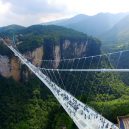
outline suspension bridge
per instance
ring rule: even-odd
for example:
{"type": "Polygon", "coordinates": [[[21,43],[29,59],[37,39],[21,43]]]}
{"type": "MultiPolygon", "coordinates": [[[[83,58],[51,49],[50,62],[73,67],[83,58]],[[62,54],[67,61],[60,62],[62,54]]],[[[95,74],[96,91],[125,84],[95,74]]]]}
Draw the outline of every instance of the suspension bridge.
{"type": "MultiPolygon", "coordinates": [[[[56,63],[54,68],[51,68],[52,66],[55,62],[54,60],[49,61],[43,61],[48,63],[47,64],[48,67],[39,68],[34,65],[14,47],[15,46],[11,44],[7,44],[3,39],[5,45],[13,52],[15,56],[17,56],[21,61],[24,64],[43,82],[52,93],[58,101],[62,106],[67,113],[71,118],[79,129],[118,129],[118,127],[114,124],[105,118],[91,107],[83,103],[77,99],[72,95],[68,92],[62,88],[55,82],[53,80],[51,76],[50,71],[52,72],[56,71],[59,75],[58,77],[61,77],[60,76],[59,71],[66,72],[68,71],[73,72],[78,72],[80,71],[82,75],[82,72],[129,72],[129,69],[116,69],[118,68],[112,69],[114,68],[106,69],[108,68],[99,69],[100,57],[97,64],[97,69],[91,68],[92,67],[91,65],[95,56],[92,56],[92,60],[91,61],[87,61],[89,62],[89,66],[86,70],[84,66],[87,58],[89,59],[89,57],[84,58],[83,62],[80,63],[82,63],[82,67],[80,68],[78,68],[80,61],[80,57],[76,63],[76,58],[73,63],[70,63],[74,60],[70,59],[65,59],[69,61],[67,65],[64,65],[63,65],[62,69],[56,68],[56,63]],[[71,68],[67,68],[67,66],[69,63],[71,64],[71,68]],[[72,68],[74,62],[76,64],[76,68],[72,68]]],[[[121,58],[121,52],[118,61],[116,65],[118,66],[119,59],[121,58]]],[[[61,78],[60,78],[60,83],[61,81],[63,86],[64,85],[61,78]]],[[[54,74],[55,79],[57,80],[56,76],[54,74]]],[[[45,62],[44,65],[45,66],[46,66],[45,62]]],[[[111,54],[112,53],[108,54],[111,55],[111,54]]],[[[78,83],[77,86],[78,88],[78,83]]]]}

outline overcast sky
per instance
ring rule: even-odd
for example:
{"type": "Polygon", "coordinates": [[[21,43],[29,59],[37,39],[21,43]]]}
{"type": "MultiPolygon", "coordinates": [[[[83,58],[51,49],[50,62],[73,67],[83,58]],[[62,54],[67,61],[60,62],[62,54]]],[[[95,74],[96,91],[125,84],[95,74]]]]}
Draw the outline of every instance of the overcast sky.
{"type": "Polygon", "coordinates": [[[27,26],[34,24],[42,23],[44,22],[62,18],[69,17],[73,16],[77,14],[81,14],[94,15],[101,12],[107,12],[114,13],[125,12],[129,12],[129,0],[0,0],[0,26],[3,26],[11,24],[17,24],[27,26]]]}

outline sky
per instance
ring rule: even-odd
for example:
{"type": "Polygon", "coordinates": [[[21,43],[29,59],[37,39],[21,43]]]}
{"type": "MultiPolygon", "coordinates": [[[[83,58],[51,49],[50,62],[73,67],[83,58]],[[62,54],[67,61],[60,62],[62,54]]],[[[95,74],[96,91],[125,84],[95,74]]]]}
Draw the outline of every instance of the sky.
{"type": "Polygon", "coordinates": [[[95,15],[98,13],[104,12],[115,13],[125,12],[129,12],[129,0],[0,0],[0,26],[4,26],[12,24],[17,24],[25,26],[42,23],[55,20],[64,18],[71,17],[78,14],[95,15]]]}

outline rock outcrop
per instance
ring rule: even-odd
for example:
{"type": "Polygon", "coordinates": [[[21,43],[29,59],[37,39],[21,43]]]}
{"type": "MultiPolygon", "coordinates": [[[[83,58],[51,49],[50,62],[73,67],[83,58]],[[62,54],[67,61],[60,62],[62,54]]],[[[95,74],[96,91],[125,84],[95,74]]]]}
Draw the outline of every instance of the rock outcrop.
{"type": "MultiPolygon", "coordinates": [[[[53,68],[57,68],[59,66],[60,62],[61,59],[72,58],[80,57],[89,56],[89,50],[91,55],[93,54],[99,54],[100,50],[100,45],[95,42],[84,40],[77,40],[63,39],[65,40],[60,40],[57,42],[52,44],[48,42],[43,44],[42,46],[36,48],[32,51],[28,51],[23,54],[26,58],[30,60],[32,63],[33,64],[38,67],[42,66],[45,67],[43,64],[42,60],[44,59],[51,60],[57,60],[52,63],[53,67],[53,68]],[[93,50],[93,53],[92,52],[93,50]]],[[[21,79],[21,75],[26,77],[22,77],[25,80],[29,75],[27,70],[25,70],[25,71],[21,69],[21,63],[17,57],[13,56],[10,57],[6,56],[0,56],[0,74],[4,76],[5,77],[12,77],[17,81],[21,79]]]]}
{"type": "MultiPolygon", "coordinates": [[[[17,79],[17,81],[21,79],[21,71],[22,73],[21,68],[21,64],[20,60],[16,57],[14,56],[10,58],[8,56],[4,56],[0,55],[0,74],[3,76],[8,78],[9,77],[13,77],[16,81],[17,79]]],[[[38,48],[37,48],[31,52],[30,51],[24,54],[25,56],[30,58],[32,59],[32,63],[37,66],[41,66],[42,62],[41,59],[42,61],[43,53],[43,48],[42,46],[38,48]]],[[[23,72],[26,76],[27,78],[28,73],[23,72]]]]}

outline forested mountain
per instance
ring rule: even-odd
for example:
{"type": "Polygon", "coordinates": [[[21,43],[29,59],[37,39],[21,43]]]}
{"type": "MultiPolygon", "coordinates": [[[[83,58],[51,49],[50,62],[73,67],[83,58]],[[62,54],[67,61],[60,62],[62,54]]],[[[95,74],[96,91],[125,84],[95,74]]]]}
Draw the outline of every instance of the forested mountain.
{"type": "Polygon", "coordinates": [[[52,25],[50,24],[58,25],[74,29],[79,31],[82,32],[89,34],[89,35],[98,36],[110,29],[118,22],[128,14],[126,13],[113,14],[107,13],[99,13],[99,14],[92,16],[85,15],[81,14],[71,18],[67,19],[61,20],[45,23],[43,24],[47,24],[52,25]]]}
{"type": "Polygon", "coordinates": [[[2,34],[6,33],[6,35],[9,34],[13,34],[23,29],[25,29],[25,27],[18,25],[17,25],[13,24],[15,25],[3,26],[5,27],[0,27],[0,33],[2,33],[2,34]]]}
{"type": "Polygon", "coordinates": [[[109,44],[116,43],[123,45],[129,41],[129,15],[127,16],[121,20],[116,24],[109,30],[102,35],[101,34],[101,38],[106,44],[106,40],[109,44]]]}
{"type": "Polygon", "coordinates": [[[43,84],[37,79],[33,76],[30,77],[28,82],[24,82],[24,83],[14,81],[12,78],[7,79],[0,76],[0,102],[1,100],[0,107],[0,129],[50,129],[55,129],[60,128],[58,129],[65,127],[69,129],[75,128],[72,121],[70,119],[63,110],[58,103],[49,92],[43,84]]]}
{"type": "MultiPolygon", "coordinates": [[[[25,66],[19,63],[19,59],[14,56],[12,52],[5,46],[4,46],[1,41],[0,46],[0,74],[7,78],[0,77],[0,102],[1,100],[0,107],[1,105],[0,114],[0,129],[42,129],[62,129],[66,127],[68,129],[76,128],[72,121],[64,111],[59,105],[57,101],[54,99],[52,95],[44,85],[34,76],[32,74],[25,66]],[[14,81],[15,78],[18,82],[14,81]]],[[[100,54],[100,41],[92,38],[83,33],[78,32],[71,29],[67,29],[63,27],[53,26],[48,26],[36,25],[17,31],[16,32],[17,28],[13,28],[15,33],[15,38],[17,46],[20,52],[21,52],[26,56],[31,58],[31,60],[28,58],[34,65],[38,66],[42,66],[42,62],[37,61],[39,60],[46,59],[52,59],[59,60],[62,58],[67,58],[87,56],[91,55],[100,54]]],[[[8,36],[11,40],[12,36],[12,31],[8,31],[11,28],[7,28],[7,31],[2,32],[0,36],[4,38],[8,36]]]]}
{"type": "Polygon", "coordinates": [[[68,19],[59,20],[46,23],[42,23],[44,24],[53,25],[51,24],[63,26],[69,28],[71,28],[75,30],[86,33],[86,34],[94,36],[98,38],[102,41],[102,46],[106,47],[106,49],[110,50],[110,48],[114,50],[115,49],[125,48],[128,47],[128,38],[129,33],[128,31],[129,27],[128,23],[129,21],[129,17],[128,15],[129,13],[123,13],[115,14],[106,13],[102,13],[92,16],[90,16],[82,14],[76,16],[68,19]]]}
{"type": "MultiPolygon", "coordinates": [[[[23,29],[17,32],[15,38],[18,45],[17,46],[20,50],[22,52],[30,51],[38,47],[43,46],[45,47],[48,46],[50,50],[51,47],[51,56],[54,56],[53,54],[54,52],[55,47],[59,47],[60,50],[59,50],[60,58],[71,58],[71,56],[77,57],[78,56],[88,56],[98,54],[100,53],[100,46],[101,44],[99,40],[95,38],[87,36],[87,35],[81,32],[77,32],[77,31],[71,29],[67,29],[63,27],[60,27],[52,25],[46,26],[38,25],[34,25],[24,29],[23,29]],[[64,49],[65,52],[66,50],[73,45],[73,51],[68,55],[63,54],[63,51],[60,51],[64,49]],[[81,45],[85,46],[86,44],[88,48],[85,47],[82,53],[81,51],[81,45]],[[80,49],[80,53],[75,53],[75,48],[76,48],[80,49]],[[94,51],[88,50],[89,49],[94,49],[94,51]],[[65,45],[67,45],[67,49],[65,49],[65,45]],[[98,49],[95,49],[96,48],[98,49]],[[86,50],[87,49],[87,52],[86,50]],[[65,57],[62,57],[63,56],[65,57]]],[[[10,33],[10,35],[7,30],[7,35],[8,33],[10,38],[12,38],[12,33],[10,33]]],[[[2,33],[0,35],[3,36],[2,33]]],[[[53,57],[50,59],[55,58],[53,57]]]]}
{"type": "MultiPolygon", "coordinates": [[[[43,84],[30,72],[26,66],[22,65],[18,58],[15,57],[11,51],[5,47],[1,41],[0,44],[0,72],[1,76],[0,77],[0,129],[65,129],[76,129],[75,125],[53,97],[53,96],[43,84]]],[[[56,60],[52,67],[55,68],[63,67],[68,65],[68,63],[64,62],[62,64],[61,59],[98,55],[101,54],[101,42],[97,39],[89,36],[81,32],[78,32],[74,30],[52,25],[48,26],[36,25],[35,25],[15,31],[16,28],[14,28],[15,35],[15,39],[18,50],[30,61],[35,65],[39,67],[45,67],[44,63],[41,62],[42,59],[52,60],[56,60]]],[[[81,79],[79,73],[73,72],[75,73],[60,73],[66,87],[65,88],[71,93],[75,95],[74,91],[78,83],[79,84],[77,92],[76,97],[85,103],[90,105],[105,116],[105,117],[114,122],[116,122],[117,115],[125,115],[129,114],[128,103],[129,105],[129,88],[126,83],[124,83],[118,74],[112,73],[106,73],[102,72],[98,73],[88,73],[86,72],[81,74],[81,79]],[[68,76],[73,81],[70,89],[71,84],[70,80],[65,80],[68,76]]],[[[100,59],[98,58],[91,61],[90,57],[87,61],[88,65],[91,62],[91,66],[94,67],[99,65],[99,67],[105,65],[110,67],[108,62],[105,57],[100,59]]],[[[8,38],[12,39],[12,32],[4,31],[4,33],[0,32],[0,36],[4,38],[8,36],[8,38]]],[[[74,67],[82,65],[83,60],[78,63],[78,60],[76,60],[72,67],[74,67]]],[[[90,66],[85,64],[84,68],[88,68],[90,66]]],[[[58,77],[56,72],[54,75],[58,77]]]]}

